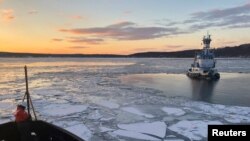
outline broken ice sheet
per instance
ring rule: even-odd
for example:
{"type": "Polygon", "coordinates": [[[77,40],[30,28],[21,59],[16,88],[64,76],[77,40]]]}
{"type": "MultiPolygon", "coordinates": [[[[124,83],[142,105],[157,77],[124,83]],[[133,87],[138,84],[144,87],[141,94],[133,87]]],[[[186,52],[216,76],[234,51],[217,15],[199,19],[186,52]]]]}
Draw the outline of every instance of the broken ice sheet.
{"type": "Polygon", "coordinates": [[[105,132],[114,131],[116,129],[112,129],[107,127],[101,126],[100,128],[101,132],[105,132]]]}
{"type": "Polygon", "coordinates": [[[11,119],[0,119],[0,124],[3,124],[11,121],[11,119]]]}
{"type": "Polygon", "coordinates": [[[183,110],[179,108],[167,107],[163,107],[162,110],[168,115],[181,116],[185,114],[185,110],[184,112],[183,110]]]}
{"type": "Polygon", "coordinates": [[[185,141],[181,139],[165,139],[167,140],[163,140],[166,141],[185,141]]]}
{"type": "Polygon", "coordinates": [[[208,125],[213,124],[217,125],[222,124],[221,122],[217,121],[204,121],[198,120],[192,121],[182,120],[184,121],[179,121],[179,122],[175,124],[170,126],[169,129],[187,137],[191,139],[192,140],[200,140],[207,137],[207,131],[208,125]]]}
{"type": "Polygon", "coordinates": [[[86,110],[87,110],[88,106],[84,105],[79,105],[63,104],[50,104],[50,105],[43,107],[43,110],[42,108],[41,113],[46,115],[53,116],[63,116],[72,114],[82,112],[86,110]]]}
{"type": "Polygon", "coordinates": [[[34,93],[38,95],[47,96],[64,96],[65,94],[66,93],[62,91],[58,88],[59,89],[51,88],[46,88],[48,89],[44,88],[40,88],[38,89],[34,89],[33,92],[34,93]]]}
{"type": "Polygon", "coordinates": [[[142,116],[146,117],[147,118],[154,118],[154,116],[153,115],[144,113],[136,108],[132,107],[125,107],[123,108],[122,109],[122,110],[127,112],[142,116]]]}
{"type": "Polygon", "coordinates": [[[102,118],[102,116],[98,110],[95,110],[93,111],[89,114],[87,118],[93,120],[97,120],[102,118]]]}
{"type": "Polygon", "coordinates": [[[112,109],[116,109],[120,107],[120,105],[111,101],[100,101],[96,104],[112,109]]]}
{"type": "Polygon", "coordinates": [[[67,119],[58,119],[52,122],[54,124],[61,127],[78,136],[83,139],[88,141],[92,137],[92,133],[87,126],[86,127],[80,119],[78,120],[74,120],[70,118],[67,119]]]}
{"type": "Polygon", "coordinates": [[[140,133],[130,131],[122,130],[117,130],[113,132],[113,134],[125,137],[128,137],[136,139],[144,140],[149,141],[149,140],[152,141],[162,141],[159,139],[155,138],[151,136],[140,133]]]}
{"type": "Polygon", "coordinates": [[[141,133],[148,134],[160,137],[161,138],[163,138],[164,137],[166,133],[166,129],[167,127],[165,123],[164,122],[156,121],[158,122],[144,123],[145,122],[141,123],[124,124],[118,124],[118,126],[120,129],[124,129],[124,130],[136,132],[141,133]]]}
{"type": "Polygon", "coordinates": [[[14,109],[15,107],[15,106],[14,102],[15,104],[14,100],[8,99],[0,101],[0,109],[6,109],[4,110],[9,109],[7,110],[11,109],[14,109]]]}
{"type": "Polygon", "coordinates": [[[83,139],[87,141],[89,141],[92,135],[92,132],[83,124],[77,124],[79,125],[74,125],[66,128],[66,130],[70,131],[71,132],[83,139]]]}
{"type": "Polygon", "coordinates": [[[186,102],[182,104],[184,106],[188,108],[189,108],[189,110],[195,113],[210,115],[222,118],[229,122],[234,123],[246,123],[250,122],[250,108],[248,107],[233,106],[216,104],[205,103],[203,102],[191,101],[193,102],[186,102]]]}

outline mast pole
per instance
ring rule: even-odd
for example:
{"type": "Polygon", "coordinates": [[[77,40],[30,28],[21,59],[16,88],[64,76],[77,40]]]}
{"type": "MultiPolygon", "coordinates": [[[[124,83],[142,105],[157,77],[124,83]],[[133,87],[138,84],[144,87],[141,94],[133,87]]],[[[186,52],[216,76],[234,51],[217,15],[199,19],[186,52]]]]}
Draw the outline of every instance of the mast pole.
{"type": "Polygon", "coordinates": [[[28,84],[28,76],[27,71],[27,67],[26,64],[24,68],[25,70],[25,76],[26,86],[26,90],[25,94],[27,99],[27,105],[28,113],[31,117],[30,110],[30,98],[28,84]]]}

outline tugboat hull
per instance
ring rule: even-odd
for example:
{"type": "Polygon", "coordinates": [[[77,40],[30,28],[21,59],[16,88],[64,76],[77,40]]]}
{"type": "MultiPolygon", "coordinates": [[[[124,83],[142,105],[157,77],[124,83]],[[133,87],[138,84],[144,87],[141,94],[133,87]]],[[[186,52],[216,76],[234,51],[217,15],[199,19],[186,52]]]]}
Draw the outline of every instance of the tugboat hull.
{"type": "Polygon", "coordinates": [[[188,71],[186,74],[188,77],[196,79],[205,79],[212,80],[216,80],[220,79],[220,74],[217,72],[211,73],[213,72],[204,73],[198,72],[194,72],[188,71]]]}

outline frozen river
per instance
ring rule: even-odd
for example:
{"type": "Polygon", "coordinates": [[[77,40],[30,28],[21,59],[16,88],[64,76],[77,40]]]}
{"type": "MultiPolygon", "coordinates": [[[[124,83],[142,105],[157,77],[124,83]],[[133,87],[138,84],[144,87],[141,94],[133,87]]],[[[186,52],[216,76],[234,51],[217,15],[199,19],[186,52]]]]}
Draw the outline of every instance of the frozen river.
{"type": "Polygon", "coordinates": [[[12,113],[15,106],[23,97],[25,90],[23,66],[27,65],[29,69],[30,91],[33,102],[40,119],[42,119],[62,127],[89,141],[108,141],[127,140],[131,141],[150,140],[168,140],[172,141],[191,140],[206,140],[207,134],[207,124],[250,123],[249,88],[250,81],[249,77],[250,67],[250,59],[218,59],[218,68],[221,73],[221,80],[212,84],[208,84],[205,82],[193,81],[187,78],[184,74],[186,70],[192,62],[192,59],[136,59],[132,58],[128,59],[78,58],[0,58],[0,124],[14,119],[12,113]]]}

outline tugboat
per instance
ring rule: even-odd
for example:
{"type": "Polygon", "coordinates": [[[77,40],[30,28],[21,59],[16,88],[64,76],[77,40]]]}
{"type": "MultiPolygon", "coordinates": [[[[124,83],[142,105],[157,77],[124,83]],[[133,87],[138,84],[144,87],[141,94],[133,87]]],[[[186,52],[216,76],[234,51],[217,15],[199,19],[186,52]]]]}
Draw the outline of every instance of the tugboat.
{"type": "Polygon", "coordinates": [[[211,51],[210,46],[211,39],[211,35],[207,34],[207,36],[204,36],[202,41],[204,46],[202,51],[196,54],[194,60],[193,64],[191,64],[191,68],[188,69],[187,74],[190,78],[204,79],[213,80],[218,80],[220,77],[220,75],[215,67],[216,61],[214,58],[215,56],[213,52],[211,51]]]}

